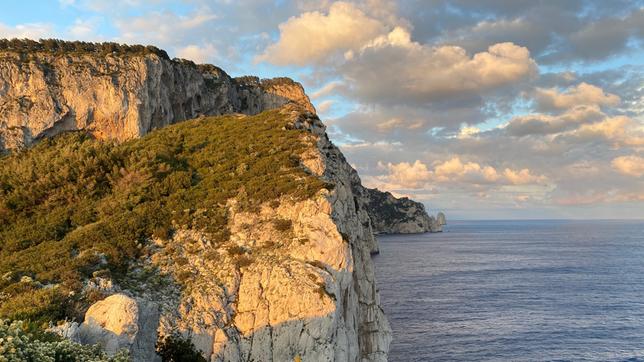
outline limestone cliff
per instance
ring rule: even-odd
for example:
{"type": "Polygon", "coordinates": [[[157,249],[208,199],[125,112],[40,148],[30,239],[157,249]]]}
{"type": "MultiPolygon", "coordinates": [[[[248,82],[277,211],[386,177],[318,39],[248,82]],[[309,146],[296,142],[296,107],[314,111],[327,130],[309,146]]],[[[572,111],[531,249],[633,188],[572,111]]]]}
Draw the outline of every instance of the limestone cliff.
{"type": "Polygon", "coordinates": [[[372,226],[375,233],[384,234],[396,234],[432,232],[441,232],[443,227],[446,223],[445,217],[443,213],[439,212],[436,217],[428,215],[423,204],[412,200],[406,197],[398,198],[394,197],[391,193],[382,191],[375,189],[364,188],[364,203],[367,210],[372,221],[372,226]]]}
{"type": "Polygon", "coordinates": [[[315,115],[296,105],[288,105],[279,109],[280,118],[286,120],[286,129],[299,129],[303,142],[312,145],[300,155],[302,166],[311,177],[322,179],[327,186],[319,190],[314,197],[299,201],[287,195],[250,210],[241,208],[236,197],[226,203],[229,237],[222,242],[216,242],[212,236],[202,231],[178,226],[169,240],[155,239],[145,248],[142,268],[155,268],[161,277],[168,277],[169,285],[153,287],[142,282],[135,290],[94,277],[85,287],[111,296],[89,307],[82,324],[72,323],[56,328],[59,333],[82,343],[98,343],[111,353],[126,347],[136,361],[159,360],[153,353],[157,334],[160,338],[177,335],[191,341],[199,352],[211,361],[386,361],[392,333],[380,304],[370,252],[376,244],[368,214],[353,191],[359,181],[357,174],[327,137],[324,126],[315,115]]]}
{"type": "Polygon", "coordinates": [[[177,59],[171,60],[155,52],[127,54],[110,53],[98,55],[92,52],[52,52],[33,47],[26,50],[0,50],[0,151],[29,145],[38,139],[71,130],[87,130],[102,139],[126,140],[144,135],[154,129],[202,115],[217,115],[233,113],[256,114],[294,101],[311,112],[315,112],[301,85],[286,78],[263,80],[254,77],[232,78],[219,68],[211,65],[196,65],[189,61],[177,59]]]}
{"type": "MultiPolygon", "coordinates": [[[[88,217],[71,217],[58,223],[43,216],[41,225],[55,225],[54,240],[45,233],[34,246],[16,239],[5,256],[19,272],[7,270],[1,287],[22,293],[19,300],[28,300],[27,293],[58,293],[62,296],[102,295],[104,299],[84,309],[84,319],[55,328],[60,334],[83,343],[98,343],[111,352],[127,347],[135,361],[159,360],[154,351],[157,338],[177,335],[191,341],[203,356],[214,361],[386,361],[391,332],[380,305],[370,254],[379,250],[374,233],[438,231],[442,220],[428,217],[422,204],[363,187],[359,176],[329,139],[301,85],[287,78],[261,80],[255,77],[232,78],[218,67],[169,58],[159,51],[125,53],[103,51],[99,57],[91,46],[78,52],[15,49],[0,51],[0,150],[22,148],[66,131],[83,130],[100,139],[120,141],[135,139],[162,128],[168,131],[150,144],[184,140],[188,128],[198,140],[189,147],[165,146],[169,150],[182,149],[189,153],[204,149],[208,143],[209,122],[231,124],[229,119],[260,126],[268,143],[295,129],[307,149],[300,153],[274,145],[228,145],[224,136],[215,149],[223,155],[240,152],[255,160],[264,173],[283,180],[285,167],[306,173],[283,182],[292,190],[253,208],[241,207],[254,180],[238,181],[251,166],[243,162],[222,169],[221,159],[201,157],[191,174],[182,168],[165,181],[173,166],[186,168],[187,160],[175,160],[162,149],[157,157],[146,158],[146,143],[119,149],[101,162],[119,162],[104,169],[111,175],[101,175],[101,192],[81,200],[88,217]],[[96,247],[113,241],[111,223],[131,227],[127,221],[109,213],[123,201],[125,213],[145,202],[147,209],[172,219],[163,225],[163,237],[148,232],[144,241],[137,230],[137,240],[119,240],[131,259],[126,261],[128,273],[116,279],[104,275],[110,261],[96,247]],[[209,187],[227,197],[200,209],[194,205],[168,210],[162,208],[186,196],[170,199],[168,190],[196,188],[216,172],[224,172],[228,179],[213,177],[209,187]],[[70,275],[86,279],[62,281],[52,276],[65,261],[33,267],[28,256],[68,242],[70,250],[56,254],[69,259],[70,275]],[[146,194],[121,200],[119,190],[145,190],[156,177],[159,181],[155,202],[146,194]],[[294,197],[308,178],[325,185],[304,200],[294,197]],[[247,114],[220,119],[201,118],[182,129],[167,126],[195,117],[235,113],[247,114]],[[126,168],[136,155],[153,171],[126,168]],[[12,288],[22,275],[35,275],[28,287],[12,288]],[[217,235],[192,225],[212,224],[217,217],[217,235]],[[267,117],[285,121],[278,129],[268,127],[267,117]],[[276,168],[270,163],[277,155],[289,161],[276,168]],[[141,151],[121,160],[117,158],[141,146],[141,151]],[[96,221],[104,213],[112,218],[96,221]]],[[[0,202],[0,212],[22,220],[15,230],[24,230],[34,212],[18,214],[20,205],[29,205],[25,195],[13,195],[24,175],[26,181],[35,177],[28,172],[18,175],[8,165],[6,182],[17,182],[2,189],[13,197],[11,208],[0,202]]],[[[2,161],[21,166],[19,156],[2,161]]],[[[239,132],[235,124],[216,130],[239,132]]],[[[47,204],[38,203],[44,215],[48,215],[47,204]]],[[[9,229],[0,229],[10,237],[19,237],[9,229]]],[[[149,212],[133,215],[144,221],[149,212]]],[[[65,174],[75,181],[76,173],[70,170],[65,174]]],[[[57,197],[51,203],[65,201],[57,197]]]]}

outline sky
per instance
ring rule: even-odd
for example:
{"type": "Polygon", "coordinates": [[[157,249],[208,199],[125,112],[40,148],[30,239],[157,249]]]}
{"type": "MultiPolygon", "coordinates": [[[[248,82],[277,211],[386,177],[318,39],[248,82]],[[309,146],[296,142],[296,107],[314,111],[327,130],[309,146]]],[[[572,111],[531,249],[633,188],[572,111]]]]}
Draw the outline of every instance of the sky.
{"type": "Polygon", "coordinates": [[[430,212],[444,211],[449,219],[579,219],[644,218],[644,1],[520,0],[369,0],[347,1],[315,0],[62,0],[5,2],[0,17],[0,37],[43,38],[149,44],[165,49],[171,56],[219,65],[232,75],[288,76],[304,84],[331,138],[359,173],[365,185],[422,201],[430,212]]]}

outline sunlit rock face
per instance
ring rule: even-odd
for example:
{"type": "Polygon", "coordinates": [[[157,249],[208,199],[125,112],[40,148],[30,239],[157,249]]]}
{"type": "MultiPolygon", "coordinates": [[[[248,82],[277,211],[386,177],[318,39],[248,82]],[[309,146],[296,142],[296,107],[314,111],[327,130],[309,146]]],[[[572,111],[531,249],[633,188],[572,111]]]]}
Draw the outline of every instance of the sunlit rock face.
{"type": "Polygon", "coordinates": [[[135,297],[115,294],[91,306],[73,338],[83,342],[100,343],[112,354],[119,348],[128,348],[135,361],[148,361],[156,339],[148,336],[179,335],[191,341],[199,352],[209,361],[335,361],[386,361],[391,337],[391,329],[381,308],[370,253],[376,243],[368,215],[356,200],[353,190],[357,175],[340,152],[328,139],[323,125],[315,115],[298,106],[290,105],[281,109],[282,114],[292,120],[293,127],[306,130],[304,134],[315,145],[302,154],[302,163],[313,176],[322,178],[330,186],[320,190],[315,197],[296,202],[289,198],[267,203],[252,211],[242,211],[234,199],[228,202],[230,238],[222,243],[214,243],[206,233],[188,229],[178,230],[169,240],[155,240],[150,246],[148,264],[173,281],[165,290],[143,288],[135,297]]]}
{"type": "Polygon", "coordinates": [[[71,338],[85,344],[99,344],[108,354],[112,355],[123,349],[129,350],[132,358],[139,361],[161,361],[160,357],[156,354],[155,347],[157,339],[156,327],[159,319],[158,306],[154,303],[135,299],[123,294],[114,294],[94,304],[87,310],[84,321],[78,328],[74,328],[71,338]]]}
{"type": "MultiPolygon", "coordinates": [[[[188,260],[187,270],[193,270],[193,283],[172,306],[165,305],[159,329],[161,335],[177,331],[192,340],[197,348],[213,361],[291,361],[299,357],[303,361],[386,361],[391,331],[380,306],[370,254],[371,247],[375,243],[367,214],[355,208],[351,174],[355,172],[325,134],[323,126],[316,116],[287,106],[283,111],[285,116],[292,117],[295,127],[308,129],[317,146],[304,156],[304,163],[313,175],[323,178],[334,186],[331,190],[322,189],[315,198],[299,202],[282,201],[277,205],[265,205],[255,212],[239,212],[234,201],[229,204],[231,238],[219,250],[239,250],[243,257],[252,258],[252,264],[236,267],[240,257],[222,251],[214,259],[202,258],[208,247],[208,236],[190,231],[177,233],[168,245],[188,260]],[[287,232],[275,224],[275,220],[288,220],[291,226],[287,232]],[[260,248],[261,254],[251,252],[260,248]],[[187,240],[199,240],[193,244],[187,240]]],[[[175,268],[168,253],[161,250],[152,259],[161,269],[170,272],[175,268]]]]}
{"type": "Polygon", "coordinates": [[[314,145],[298,156],[308,173],[325,181],[328,186],[303,202],[285,198],[250,211],[239,208],[235,198],[227,202],[229,238],[223,242],[213,242],[208,234],[177,225],[169,240],[150,240],[145,260],[132,261],[157,272],[163,283],[141,281],[135,288],[109,284],[109,288],[98,288],[108,296],[90,307],[81,324],[70,323],[57,329],[60,334],[83,343],[99,343],[111,354],[122,348],[128,349],[134,361],[158,361],[154,352],[157,339],[175,334],[189,340],[208,361],[386,361],[392,333],[380,305],[370,253],[379,251],[374,232],[428,232],[437,221],[429,217],[421,204],[363,187],[357,173],[329,139],[301,85],[289,79],[260,80],[255,77],[232,78],[217,67],[176,60],[154,54],[98,57],[86,54],[65,54],[0,52],[0,149],[20,148],[67,130],[87,130],[100,139],[123,141],[145,135],[152,130],[198,116],[239,113],[251,115],[275,108],[314,145]]]}
{"type": "Polygon", "coordinates": [[[301,85],[287,78],[260,80],[255,77],[231,78],[220,68],[209,65],[197,65],[188,61],[167,59],[156,54],[95,56],[90,54],[63,54],[59,53],[0,51],[0,150],[24,147],[43,137],[51,136],[64,131],[82,129],[91,131],[97,138],[121,141],[141,136],[154,129],[202,115],[217,115],[233,113],[255,114],[294,101],[311,112],[315,112],[301,85]]]}

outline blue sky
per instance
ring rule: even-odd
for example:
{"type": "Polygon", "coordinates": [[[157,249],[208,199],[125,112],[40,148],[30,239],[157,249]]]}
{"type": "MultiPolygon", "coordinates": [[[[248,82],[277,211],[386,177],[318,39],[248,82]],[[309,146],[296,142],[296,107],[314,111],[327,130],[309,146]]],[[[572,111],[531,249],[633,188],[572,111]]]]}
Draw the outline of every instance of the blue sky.
{"type": "Polygon", "coordinates": [[[366,184],[423,201],[431,211],[444,210],[452,218],[644,218],[644,1],[558,1],[376,0],[339,1],[323,0],[183,0],[63,0],[6,2],[0,15],[0,36],[155,44],[174,56],[219,65],[234,76],[252,74],[262,77],[289,76],[303,83],[332,137],[356,168],[366,184]]]}

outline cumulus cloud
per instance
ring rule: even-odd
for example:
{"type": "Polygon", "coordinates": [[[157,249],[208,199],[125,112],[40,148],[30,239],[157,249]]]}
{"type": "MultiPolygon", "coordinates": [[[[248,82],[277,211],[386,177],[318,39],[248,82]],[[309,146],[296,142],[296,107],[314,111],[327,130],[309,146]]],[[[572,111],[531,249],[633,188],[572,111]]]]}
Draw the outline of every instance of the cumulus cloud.
{"type": "Polygon", "coordinates": [[[417,160],[412,164],[405,162],[394,164],[389,163],[386,167],[389,173],[387,176],[387,181],[400,186],[403,188],[408,188],[415,189],[424,187],[427,182],[431,178],[431,174],[426,165],[418,160],[417,160]]]}
{"type": "Polygon", "coordinates": [[[177,57],[191,60],[197,63],[205,63],[212,60],[218,56],[218,52],[216,48],[211,44],[207,44],[203,46],[196,45],[192,44],[181,48],[177,50],[177,57]]]}
{"type": "Polygon", "coordinates": [[[45,23],[33,23],[19,24],[14,26],[10,26],[2,23],[0,23],[0,38],[29,38],[31,39],[48,38],[52,37],[54,33],[54,29],[53,25],[45,23]]]}
{"type": "Polygon", "coordinates": [[[623,146],[633,146],[637,147],[644,146],[644,132],[641,125],[630,118],[625,116],[617,116],[607,118],[600,122],[583,125],[578,129],[569,134],[579,141],[591,141],[600,139],[608,141],[616,147],[623,146]]]}
{"type": "Polygon", "coordinates": [[[387,163],[379,162],[379,169],[386,173],[374,178],[380,182],[381,187],[392,189],[415,189],[430,188],[434,185],[443,185],[447,184],[478,187],[482,186],[495,187],[503,185],[517,185],[542,184],[548,179],[541,175],[535,175],[527,168],[516,170],[507,167],[501,172],[489,165],[482,165],[476,162],[463,162],[460,157],[456,156],[444,161],[435,161],[432,168],[419,160],[413,162],[387,163]]]}
{"type": "Polygon", "coordinates": [[[503,173],[504,177],[508,180],[508,182],[514,185],[520,185],[540,183],[544,183],[547,177],[540,175],[541,176],[533,175],[529,169],[525,168],[518,171],[506,168],[503,173]]]}
{"type": "Polygon", "coordinates": [[[386,31],[385,25],[379,21],[370,17],[355,5],[345,2],[335,2],[330,7],[327,14],[317,11],[303,13],[297,17],[293,17],[279,26],[280,32],[280,39],[275,43],[270,45],[257,60],[266,61],[279,65],[286,65],[290,64],[303,65],[322,61],[327,59],[335,53],[357,49],[371,39],[386,31]]]}
{"type": "Polygon", "coordinates": [[[631,155],[629,156],[623,156],[615,158],[611,163],[613,167],[618,171],[623,174],[632,176],[636,177],[640,177],[644,175],[644,158],[636,155],[631,155]]]}
{"type": "Polygon", "coordinates": [[[475,184],[488,183],[492,183],[498,180],[500,176],[494,168],[490,166],[482,166],[474,162],[468,162],[464,163],[457,157],[438,164],[434,168],[434,173],[438,181],[444,182],[460,180],[475,184]]]}
{"type": "Polygon", "coordinates": [[[596,122],[601,120],[606,116],[598,106],[577,106],[561,114],[554,116],[549,114],[537,113],[533,114],[516,116],[509,121],[504,129],[512,136],[541,135],[555,134],[569,129],[578,127],[580,124],[596,122]]]}
{"type": "Polygon", "coordinates": [[[380,103],[424,104],[453,97],[458,98],[480,93],[516,83],[535,74],[538,66],[530,57],[529,49],[510,43],[501,43],[490,46],[487,50],[470,56],[464,49],[456,46],[446,46],[432,47],[412,41],[409,32],[403,28],[397,27],[385,36],[381,36],[373,40],[359,51],[349,55],[346,63],[341,67],[341,71],[352,86],[351,90],[356,97],[367,102],[380,103]]]}
{"type": "Polygon", "coordinates": [[[614,107],[620,104],[620,97],[614,94],[607,93],[599,87],[583,82],[574,87],[572,87],[563,92],[561,92],[555,88],[543,89],[545,88],[537,88],[535,93],[535,99],[540,110],[549,111],[567,109],[581,105],[585,105],[609,106],[614,107]]]}

